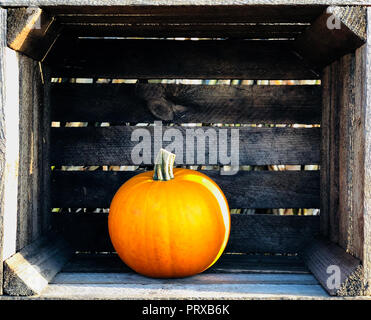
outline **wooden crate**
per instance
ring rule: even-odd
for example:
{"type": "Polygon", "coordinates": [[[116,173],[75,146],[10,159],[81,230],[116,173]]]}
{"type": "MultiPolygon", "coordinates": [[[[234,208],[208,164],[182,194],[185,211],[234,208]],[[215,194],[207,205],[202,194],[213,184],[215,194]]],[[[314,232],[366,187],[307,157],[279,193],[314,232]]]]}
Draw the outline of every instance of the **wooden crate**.
{"type": "MultiPolygon", "coordinates": [[[[0,299],[15,299],[17,295],[30,299],[221,298],[326,299],[335,296],[353,296],[364,299],[371,294],[371,134],[371,29],[366,25],[371,19],[371,9],[339,0],[331,7],[324,1],[217,1],[212,5],[207,1],[164,1],[155,6],[149,1],[80,1],[78,6],[68,0],[2,1],[0,11],[0,84],[1,112],[0,255],[0,299]],[[92,211],[96,208],[108,208],[114,193],[123,182],[151,166],[136,167],[130,155],[136,142],[131,139],[132,132],[140,127],[154,136],[154,130],[176,128],[184,135],[190,123],[202,124],[201,129],[212,128],[218,134],[226,130],[239,129],[239,172],[234,175],[221,175],[206,156],[204,163],[187,161],[213,178],[223,190],[232,209],[245,209],[233,213],[230,239],[224,254],[210,270],[191,278],[166,280],[150,279],[135,274],[118,259],[109,240],[107,225],[107,210],[92,211]],[[281,215],[279,208],[300,209],[320,209],[320,215],[281,215]],[[288,165],[296,170],[260,170],[288,165]],[[321,170],[302,170],[310,165],[319,166],[321,170]],[[339,287],[333,280],[337,270],[340,276],[339,287]]],[[[206,155],[216,153],[215,147],[207,145],[206,155]]],[[[227,164],[218,157],[217,169],[227,164]]]]}

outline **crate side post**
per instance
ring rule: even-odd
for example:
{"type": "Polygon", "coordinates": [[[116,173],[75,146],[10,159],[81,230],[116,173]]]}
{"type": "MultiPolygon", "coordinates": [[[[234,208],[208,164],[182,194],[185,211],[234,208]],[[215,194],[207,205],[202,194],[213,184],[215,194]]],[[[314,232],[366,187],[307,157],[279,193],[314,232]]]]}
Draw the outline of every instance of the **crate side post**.
{"type": "Polygon", "coordinates": [[[353,53],[341,58],[342,70],[342,82],[340,103],[339,130],[339,213],[338,244],[349,253],[362,261],[363,269],[362,278],[365,294],[370,294],[371,278],[371,193],[370,189],[371,183],[371,69],[371,11],[368,7],[367,12],[368,21],[367,34],[367,42],[353,53]]]}
{"type": "Polygon", "coordinates": [[[365,65],[364,69],[366,73],[365,78],[365,91],[363,105],[366,110],[364,111],[365,119],[365,143],[364,147],[365,153],[365,163],[364,168],[365,172],[364,179],[364,195],[363,199],[364,207],[363,213],[364,221],[364,239],[363,258],[363,262],[365,277],[365,284],[367,288],[366,294],[371,296],[371,10],[370,6],[367,10],[367,19],[368,23],[367,30],[367,42],[364,49],[365,51],[365,65]]]}
{"type": "MultiPolygon", "coordinates": [[[[370,190],[371,180],[371,37],[371,11],[368,7],[367,12],[368,21],[367,42],[355,51],[344,56],[325,68],[322,80],[323,90],[322,136],[321,159],[321,234],[345,251],[339,255],[340,270],[346,260],[353,258],[352,268],[347,271],[347,275],[340,290],[332,290],[331,294],[346,295],[362,294],[370,296],[371,276],[371,194],[370,190]]],[[[312,272],[318,275],[324,284],[329,276],[326,270],[328,263],[321,267],[307,255],[306,259],[312,272]]],[[[323,243],[317,247],[321,261],[329,261],[328,254],[325,249],[327,245],[323,243]]],[[[309,247],[308,252],[314,251],[309,247]]]]}
{"type": "MultiPolygon", "coordinates": [[[[3,232],[4,228],[3,224],[4,206],[4,191],[5,177],[4,173],[6,164],[5,155],[5,138],[6,140],[5,123],[4,110],[5,98],[4,63],[4,59],[0,59],[0,295],[2,295],[3,269],[3,232]]],[[[6,45],[6,20],[7,14],[6,10],[0,7],[0,56],[3,57],[6,45]]]]}

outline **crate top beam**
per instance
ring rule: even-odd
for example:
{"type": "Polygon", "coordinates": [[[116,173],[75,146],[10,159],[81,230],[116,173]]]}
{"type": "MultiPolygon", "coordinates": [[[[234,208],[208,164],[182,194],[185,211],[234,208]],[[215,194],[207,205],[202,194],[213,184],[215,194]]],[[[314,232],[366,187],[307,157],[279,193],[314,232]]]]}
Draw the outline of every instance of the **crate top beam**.
{"type": "MultiPolygon", "coordinates": [[[[40,2],[38,7],[8,8],[8,47],[21,52],[38,61],[43,61],[59,38],[94,37],[197,37],[205,38],[282,40],[287,39],[292,40],[292,49],[312,68],[319,70],[342,55],[353,51],[364,43],[366,30],[365,8],[360,6],[345,7],[318,5],[292,6],[282,3],[282,6],[255,5],[249,6],[226,1],[223,6],[216,3],[212,5],[196,5],[191,1],[186,5],[175,5],[171,1],[163,6],[159,4],[150,6],[147,2],[117,6],[110,2],[111,6],[45,6],[40,2]],[[328,20],[336,17],[333,28],[329,29],[328,20]]],[[[26,4],[32,5],[32,1],[26,4]]]]}
{"type": "MultiPolygon", "coordinates": [[[[155,5],[160,6],[183,5],[211,6],[212,5],[224,5],[226,6],[235,5],[239,6],[244,5],[366,5],[371,3],[369,1],[361,0],[216,0],[212,1],[208,0],[158,0],[155,5]]],[[[141,5],[148,6],[153,5],[153,0],[15,0],[0,0],[0,6],[57,6],[61,5],[82,6],[111,6],[115,5],[122,6],[136,6],[141,5]]]]}

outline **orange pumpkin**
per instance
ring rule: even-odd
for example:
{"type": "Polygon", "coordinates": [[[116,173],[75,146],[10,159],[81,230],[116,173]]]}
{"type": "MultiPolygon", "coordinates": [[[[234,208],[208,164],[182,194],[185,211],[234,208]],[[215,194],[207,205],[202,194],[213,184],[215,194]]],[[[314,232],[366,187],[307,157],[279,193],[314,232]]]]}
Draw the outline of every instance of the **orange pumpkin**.
{"type": "Polygon", "coordinates": [[[190,276],[204,271],[216,262],[224,250],[228,240],[230,231],[230,214],[227,201],[222,191],[214,181],[202,173],[188,169],[172,169],[175,155],[161,149],[155,165],[155,170],[142,173],[135,176],[122,185],[115,195],[111,203],[108,221],[109,234],[113,245],[120,258],[131,268],[142,275],[159,278],[169,278],[190,276]]]}

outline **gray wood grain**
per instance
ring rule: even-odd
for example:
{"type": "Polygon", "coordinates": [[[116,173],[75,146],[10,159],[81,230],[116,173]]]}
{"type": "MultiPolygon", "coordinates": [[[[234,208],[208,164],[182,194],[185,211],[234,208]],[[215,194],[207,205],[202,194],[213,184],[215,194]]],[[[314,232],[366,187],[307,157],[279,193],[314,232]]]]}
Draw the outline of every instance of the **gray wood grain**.
{"type": "Polygon", "coordinates": [[[302,253],[303,260],[308,268],[322,285],[325,290],[331,295],[348,296],[356,296],[363,295],[365,292],[363,270],[360,260],[347,253],[339,246],[327,240],[321,240],[323,239],[313,241],[307,246],[302,253]],[[336,286],[331,277],[334,273],[334,269],[328,269],[336,267],[339,272],[338,276],[340,277],[339,286],[336,286]]]}
{"type": "Polygon", "coordinates": [[[365,109],[364,113],[365,119],[365,128],[367,128],[365,136],[364,154],[365,159],[364,168],[364,183],[363,181],[364,191],[363,205],[364,207],[364,219],[363,223],[364,225],[363,262],[364,270],[365,286],[367,289],[366,294],[371,295],[371,136],[369,128],[371,128],[371,53],[371,9],[367,7],[367,19],[368,23],[367,32],[367,42],[363,52],[364,61],[363,66],[365,73],[364,77],[365,81],[363,85],[363,95],[362,102],[365,109]]]}
{"type": "MultiPolygon", "coordinates": [[[[319,171],[287,171],[283,172],[265,171],[241,171],[235,175],[228,176],[219,174],[219,172],[209,170],[202,172],[212,178],[220,187],[226,196],[230,208],[318,208],[320,203],[319,171]]],[[[77,171],[53,171],[51,181],[51,206],[57,208],[108,208],[114,195],[121,185],[129,179],[143,171],[124,172],[120,171],[94,171],[87,172],[77,171]]]]}
{"type": "MultiPolygon", "coordinates": [[[[6,181],[5,178],[6,158],[5,155],[6,151],[6,147],[5,116],[4,112],[5,100],[5,68],[4,59],[1,59],[0,62],[0,295],[2,295],[3,289],[3,247],[4,219],[3,221],[4,213],[4,190],[6,181]]],[[[6,22],[7,14],[6,9],[0,8],[0,56],[3,57],[5,53],[6,43],[6,22]]]]}
{"type": "Polygon", "coordinates": [[[41,238],[25,247],[21,250],[9,258],[4,263],[4,293],[11,295],[20,295],[25,296],[39,294],[45,289],[49,282],[61,269],[71,256],[73,252],[67,243],[60,234],[54,233],[41,238]]]}
{"type": "Polygon", "coordinates": [[[42,294],[40,298],[55,299],[68,299],[87,300],[91,299],[98,300],[102,299],[107,300],[138,299],[142,300],[149,299],[215,299],[312,299],[326,299],[328,296],[320,285],[268,284],[223,284],[197,285],[187,284],[183,285],[169,284],[153,284],[149,285],[125,284],[118,285],[106,284],[50,284],[42,294]]]}
{"type": "Polygon", "coordinates": [[[321,226],[322,234],[328,237],[335,243],[338,241],[339,233],[339,143],[339,113],[342,85],[341,81],[342,71],[340,62],[336,61],[324,69],[324,76],[322,80],[323,84],[323,100],[322,121],[324,121],[322,141],[322,164],[321,168],[323,168],[321,186],[321,226]]]}
{"type": "MultiPolygon", "coordinates": [[[[362,0],[226,0],[216,0],[212,2],[205,0],[158,0],[155,5],[162,6],[186,5],[209,6],[217,5],[230,6],[257,5],[263,4],[264,5],[303,5],[307,6],[316,5],[328,5],[332,4],[337,5],[363,5],[366,3],[362,0]]],[[[102,0],[15,0],[1,0],[0,5],[7,6],[56,6],[60,5],[77,6],[110,6],[114,5],[121,6],[153,6],[153,1],[149,0],[108,0],[110,1],[102,0]]]]}
{"type": "Polygon", "coordinates": [[[40,181],[42,193],[41,194],[41,206],[40,206],[42,214],[42,229],[44,233],[51,229],[51,221],[50,210],[51,206],[50,191],[51,178],[50,173],[51,173],[50,154],[51,150],[50,146],[51,142],[51,134],[50,130],[51,116],[50,97],[51,92],[51,73],[49,68],[42,63],[43,87],[43,102],[42,117],[41,128],[42,126],[40,142],[41,143],[42,161],[40,165],[42,169],[42,176],[40,181]]]}
{"type": "MultiPolygon", "coordinates": [[[[231,214],[231,234],[225,252],[244,253],[298,253],[314,237],[319,233],[319,216],[287,216],[265,215],[251,215],[231,214]]],[[[83,213],[71,214],[55,213],[53,216],[55,228],[60,229],[73,248],[77,251],[98,252],[114,252],[109,236],[107,223],[108,215],[104,214],[83,213]],[[80,237],[83,233],[84,237],[80,237]]]]}
{"type": "MultiPolygon", "coordinates": [[[[51,128],[51,165],[131,165],[135,164],[131,156],[132,148],[139,143],[131,140],[133,130],[147,130],[153,144],[154,136],[154,126],[147,127],[129,126],[112,126],[110,127],[78,127],[73,128],[67,127],[51,128]]],[[[231,131],[224,132],[228,133],[227,147],[239,145],[239,165],[298,164],[318,164],[320,159],[320,128],[270,128],[238,127],[238,135],[231,140],[231,131]]],[[[179,152],[175,161],[179,164],[195,164],[201,161],[197,161],[197,150],[200,154],[203,148],[194,148],[194,158],[191,157],[192,147],[187,141],[186,136],[188,128],[184,127],[173,126],[182,137],[183,149],[183,160],[179,152]]],[[[211,163],[215,161],[209,157],[218,153],[218,145],[206,143],[205,152],[205,160],[198,164],[228,164],[218,156],[217,163],[211,163]]],[[[220,135],[222,128],[212,127],[212,131],[220,135]]],[[[164,142],[162,147],[166,147],[170,143],[164,142]]],[[[200,130],[206,130],[211,127],[205,127],[200,130]]],[[[162,126],[164,134],[167,129],[162,126]]],[[[153,155],[151,155],[151,163],[153,163],[153,155]]]]}
{"type": "Polygon", "coordinates": [[[230,5],[226,2],[219,4],[216,2],[205,6],[199,5],[178,5],[124,6],[117,6],[113,5],[107,6],[59,6],[46,8],[48,12],[56,15],[58,19],[63,23],[83,22],[106,23],[150,23],[157,22],[164,23],[175,22],[180,24],[185,23],[203,22],[214,23],[242,23],[247,22],[251,23],[260,22],[292,22],[309,23],[322,13],[325,6],[296,6],[284,5],[280,6],[258,5],[251,6],[237,5],[230,5]]]}
{"type": "Polygon", "coordinates": [[[177,123],[302,123],[314,124],[321,122],[321,87],[316,85],[278,86],[267,86],[263,85],[253,86],[201,85],[142,84],[83,84],[53,83],[51,94],[52,120],[54,121],[135,122],[152,122],[156,120],[171,120],[177,123]],[[155,106],[161,104],[161,108],[155,106]]]}
{"type": "Polygon", "coordinates": [[[327,65],[346,54],[351,52],[360,47],[365,41],[365,10],[361,7],[331,7],[328,11],[324,11],[322,15],[314,21],[312,25],[301,35],[299,35],[295,42],[295,47],[298,53],[308,62],[319,68],[323,67],[327,65]],[[338,19],[340,24],[340,28],[335,28],[331,29],[328,27],[329,19],[338,19]]]}
{"type": "Polygon", "coordinates": [[[19,127],[20,133],[19,138],[20,149],[19,147],[18,192],[17,245],[16,248],[17,251],[33,241],[42,233],[41,205],[42,201],[41,188],[41,154],[40,150],[41,144],[41,119],[43,92],[39,68],[38,63],[19,53],[20,92],[19,95],[19,127]]]}
{"type": "MultiPolygon", "coordinates": [[[[139,37],[168,38],[180,37],[191,38],[222,38],[245,39],[286,39],[295,38],[307,27],[307,23],[299,24],[289,24],[285,25],[279,24],[264,25],[245,23],[187,23],[179,24],[179,22],[171,23],[165,23],[161,22],[153,23],[116,23],[114,24],[90,22],[69,22],[67,23],[62,23],[63,33],[65,35],[85,37],[139,37]]],[[[76,16],[75,21],[85,18],[83,16],[76,16]]],[[[116,16],[110,16],[113,20],[116,16]]]]}
{"type": "Polygon", "coordinates": [[[317,285],[318,281],[310,274],[243,274],[236,273],[210,274],[204,273],[191,277],[176,279],[155,279],[142,276],[138,274],[132,273],[67,273],[61,272],[56,275],[51,282],[51,284],[115,284],[113,285],[128,284],[144,285],[153,284],[174,284],[178,285],[191,284],[207,285],[214,284],[274,284],[281,285],[285,284],[306,285],[317,285]]]}
{"type": "Polygon", "coordinates": [[[322,108],[321,131],[321,149],[320,182],[320,226],[321,234],[325,237],[329,236],[330,229],[329,225],[330,215],[329,203],[330,193],[329,195],[330,167],[331,160],[330,153],[331,127],[330,125],[331,95],[331,74],[330,67],[326,67],[323,71],[321,80],[322,92],[322,108]]]}
{"type": "MultiPolygon", "coordinates": [[[[300,257],[296,255],[273,255],[251,254],[223,254],[215,264],[210,268],[204,271],[205,274],[214,273],[223,274],[221,273],[258,274],[307,274],[309,273],[300,257]]],[[[126,266],[116,253],[103,253],[99,254],[85,253],[76,253],[63,267],[61,272],[66,273],[127,273],[134,272],[130,268],[126,266]]]]}
{"type": "MultiPolygon", "coordinates": [[[[362,173],[364,161],[361,157],[357,157],[362,151],[364,143],[363,138],[363,127],[356,124],[357,119],[362,119],[362,105],[361,101],[356,101],[355,93],[357,89],[355,84],[362,79],[362,69],[358,67],[358,74],[356,74],[356,58],[354,53],[343,57],[340,61],[342,65],[342,88],[340,108],[339,127],[340,134],[339,135],[339,244],[350,253],[361,259],[363,254],[362,245],[363,240],[362,195],[357,190],[360,186],[359,175],[362,173]]],[[[357,99],[361,99],[362,95],[358,95],[357,99]]]]}
{"type": "Polygon", "coordinates": [[[38,61],[43,60],[47,53],[54,43],[61,31],[61,27],[51,14],[50,15],[40,8],[32,7],[28,6],[27,8],[8,8],[8,26],[7,41],[9,47],[26,55],[38,61]]]}
{"type": "Polygon", "coordinates": [[[306,66],[302,61],[293,51],[292,43],[284,41],[215,41],[211,40],[199,41],[143,40],[120,40],[78,39],[74,41],[70,38],[64,39],[60,37],[55,44],[44,61],[52,66],[53,77],[88,77],[143,79],[254,79],[319,79],[319,74],[306,66]],[[106,63],[102,64],[103,59],[106,63]]]}

